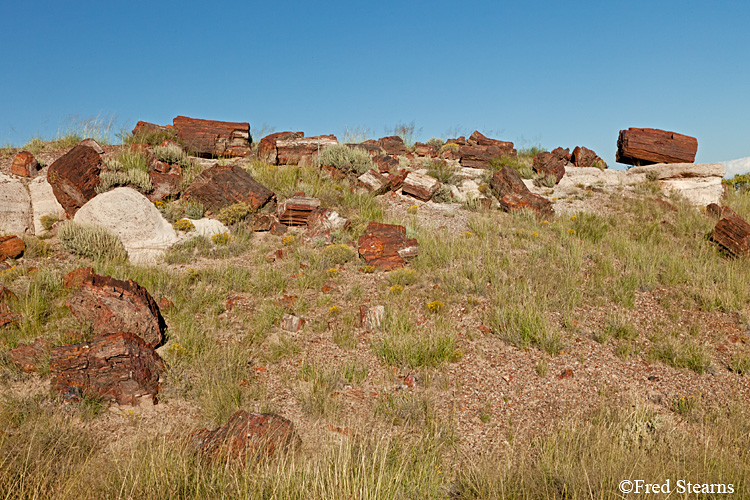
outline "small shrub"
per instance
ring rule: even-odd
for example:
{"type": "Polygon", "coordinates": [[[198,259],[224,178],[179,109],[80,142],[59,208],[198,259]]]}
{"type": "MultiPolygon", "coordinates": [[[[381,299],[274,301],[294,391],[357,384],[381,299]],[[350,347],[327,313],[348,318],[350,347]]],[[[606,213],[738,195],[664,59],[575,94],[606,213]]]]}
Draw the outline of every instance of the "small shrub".
{"type": "Polygon", "coordinates": [[[44,229],[48,231],[52,229],[53,225],[60,220],[57,214],[48,214],[41,217],[40,221],[44,229]]]}
{"type": "Polygon", "coordinates": [[[438,300],[434,301],[433,301],[426,304],[426,308],[428,312],[433,313],[439,313],[443,311],[445,307],[444,303],[438,300]]]}
{"type": "Polygon", "coordinates": [[[674,340],[666,340],[659,343],[652,348],[650,355],[651,359],[658,360],[676,368],[687,368],[699,374],[703,374],[709,369],[711,362],[710,356],[699,346],[691,342],[679,343],[674,340]]]}
{"type": "Polygon", "coordinates": [[[323,258],[327,265],[341,265],[352,260],[356,257],[356,253],[349,245],[343,244],[333,244],[325,247],[322,253],[323,254],[323,258]]]}
{"type": "Polygon", "coordinates": [[[343,144],[336,144],[324,148],[319,155],[319,164],[331,166],[346,174],[361,175],[373,166],[371,158],[368,152],[361,148],[353,147],[353,148],[343,144]]]}
{"type": "Polygon", "coordinates": [[[595,243],[600,242],[606,234],[609,227],[608,223],[601,217],[595,214],[583,212],[580,212],[570,218],[573,223],[573,232],[580,238],[595,243]]]}
{"type": "Polygon", "coordinates": [[[415,270],[406,268],[401,268],[389,272],[387,276],[387,280],[390,285],[398,285],[407,286],[412,284],[416,282],[417,278],[417,274],[415,270]]]}
{"type": "Polygon", "coordinates": [[[195,225],[188,219],[178,219],[173,225],[174,229],[178,231],[185,232],[190,232],[195,230],[195,225]]]}
{"type": "Polygon", "coordinates": [[[22,236],[25,245],[24,254],[24,258],[40,258],[49,256],[53,252],[50,244],[36,237],[30,236],[22,236]]]}
{"type": "Polygon", "coordinates": [[[135,134],[124,137],[124,142],[128,144],[148,144],[157,147],[166,140],[174,140],[176,137],[176,131],[173,129],[162,130],[144,129],[135,134]]]}
{"type": "Polygon", "coordinates": [[[413,205],[407,208],[407,214],[412,215],[417,215],[418,211],[418,207],[415,205],[413,205]]]}
{"type": "Polygon", "coordinates": [[[440,155],[444,152],[449,150],[458,153],[459,149],[459,145],[454,143],[446,143],[448,144],[444,144],[440,147],[438,155],[439,154],[440,155]]]}
{"type": "Polygon", "coordinates": [[[551,174],[543,176],[539,176],[534,179],[534,184],[537,186],[541,186],[550,188],[554,188],[557,180],[555,175],[551,174]]]}
{"type": "Polygon", "coordinates": [[[432,198],[432,201],[436,203],[451,203],[453,200],[452,192],[450,186],[446,185],[447,184],[442,184],[435,193],[432,198]]]}
{"type": "Polygon", "coordinates": [[[60,226],[58,233],[58,238],[65,249],[74,254],[100,261],[110,260],[119,262],[127,260],[127,252],[118,236],[106,229],[99,226],[79,224],[72,221],[68,221],[60,226]]]}
{"type": "Polygon", "coordinates": [[[646,178],[649,182],[653,182],[657,180],[659,175],[657,171],[655,170],[651,170],[646,173],[646,178]]]}
{"type": "Polygon", "coordinates": [[[213,243],[220,246],[229,244],[233,238],[227,231],[222,233],[216,234],[211,237],[213,243]]]}
{"type": "Polygon", "coordinates": [[[157,160],[173,165],[178,165],[184,168],[188,168],[193,166],[193,162],[188,155],[182,148],[174,144],[169,144],[165,146],[155,146],[152,151],[157,160]]]}
{"type": "Polygon", "coordinates": [[[248,217],[253,211],[252,207],[246,203],[238,203],[222,208],[219,212],[216,217],[222,223],[227,226],[231,226],[242,221],[248,217]]]}
{"type": "Polygon", "coordinates": [[[427,140],[425,144],[428,145],[433,146],[437,148],[441,148],[444,144],[445,142],[442,138],[431,137],[431,138],[427,140]]]}
{"type": "Polygon", "coordinates": [[[100,181],[95,190],[100,194],[111,190],[120,186],[132,186],[142,193],[147,194],[153,191],[153,185],[147,172],[141,170],[133,169],[134,170],[111,171],[102,171],[100,174],[100,181]]]}
{"type": "Polygon", "coordinates": [[[428,169],[426,174],[436,179],[443,184],[455,182],[456,174],[458,169],[444,161],[438,160],[431,160],[424,166],[428,169]]]}
{"type": "Polygon", "coordinates": [[[553,332],[546,318],[543,313],[532,308],[520,306],[496,306],[488,317],[488,323],[491,327],[493,332],[501,337],[505,341],[522,349],[532,346],[537,347],[551,354],[558,354],[563,348],[562,341],[557,333],[553,332]]]}
{"type": "Polygon", "coordinates": [[[197,220],[202,218],[205,212],[205,208],[203,204],[198,201],[194,200],[190,200],[184,204],[184,208],[185,216],[189,219],[197,220]]]}
{"type": "Polygon", "coordinates": [[[672,409],[674,412],[684,416],[690,415],[694,411],[698,405],[700,401],[699,397],[693,396],[678,395],[672,402],[672,409]]]}

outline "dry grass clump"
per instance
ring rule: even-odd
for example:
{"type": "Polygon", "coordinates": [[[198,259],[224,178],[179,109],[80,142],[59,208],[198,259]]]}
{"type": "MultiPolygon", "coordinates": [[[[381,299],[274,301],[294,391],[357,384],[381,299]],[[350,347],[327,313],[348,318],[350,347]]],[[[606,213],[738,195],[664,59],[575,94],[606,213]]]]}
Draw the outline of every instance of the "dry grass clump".
{"type": "Polygon", "coordinates": [[[105,164],[108,170],[103,170],[100,174],[100,181],[96,188],[96,193],[103,193],[119,186],[131,186],[143,193],[147,194],[153,191],[153,185],[149,176],[148,169],[148,162],[146,156],[141,153],[135,153],[125,148],[116,158],[109,159],[105,159],[105,164]]]}
{"type": "Polygon", "coordinates": [[[104,261],[123,262],[127,260],[128,254],[118,236],[106,229],[100,226],[77,223],[73,221],[67,221],[58,228],[58,237],[63,247],[71,253],[98,261],[104,261]]]}
{"type": "Polygon", "coordinates": [[[345,174],[361,175],[372,167],[372,161],[370,155],[366,150],[355,147],[350,147],[344,144],[328,145],[320,152],[319,159],[320,164],[334,167],[345,174]]]}
{"type": "Polygon", "coordinates": [[[231,226],[245,220],[250,214],[254,212],[253,208],[248,203],[237,203],[232,205],[222,208],[217,215],[216,218],[226,226],[231,226]]]}

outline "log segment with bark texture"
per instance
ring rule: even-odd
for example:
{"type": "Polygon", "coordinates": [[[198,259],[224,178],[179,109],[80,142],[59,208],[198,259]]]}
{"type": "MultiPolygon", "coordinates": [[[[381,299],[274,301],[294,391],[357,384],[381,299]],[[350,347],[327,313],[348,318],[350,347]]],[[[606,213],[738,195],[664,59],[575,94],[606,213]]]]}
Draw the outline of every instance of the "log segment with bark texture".
{"type": "Polygon", "coordinates": [[[20,370],[29,373],[38,372],[41,364],[45,355],[48,351],[50,346],[48,341],[41,337],[34,340],[33,344],[23,344],[7,352],[8,361],[14,365],[20,370]]]}
{"type": "Polygon", "coordinates": [[[607,163],[593,151],[585,147],[576,146],[571,155],[571,162],[577,167],[588,167],[607,168],[607,163]]]}
{"type": "Polygon", "coordinates": [[[436,179],[427,175],[414,172],[409,172],[402,184],[402,192],[413,196],[423,201],[429,201],[435,193],[440,188],[440,182],[436,179]]]}
{"type": "Polygon", "coordinates": [[[88,342],[53,347],[50,354],[50,371],[52,375],[52,387],[66,399],[77,400],[83,397],[100,398],[122,404],[136,405],[142,397],[151,397],[154,402],[160,388],[160,379],[166,368],[162,360],[155,350],[135,334],[119,332],[100,335],[88,342]]]}
{"type": "Polygon", "coordinates": [[[277,159],[278,155],[277,150],[277,140],[290,140],[304,137],[304,132],[296,132],[286,131],[284,132],[277,132],[264,137],[259,142],[257,152],[259,160],[268,164],[273,165],[277,164],[277,159]]]}
{"type": "Polygon", "coordinates": [[[264,413],[250,413],[243,410],[239,410],[231,416],[226,424],[213,430],[203,429],[194,432],[191,436],[192,445],[205,457],[210,459],[237,460],[242,462],[247,458],[258,458],[262,455],[271,455],[277,450],[288,448],[295,449],[302,443],[291,421],[276,414],[264,413]]]}
{"type": "Polygon", "coordinates": [[[25,244],[23,240],[17,236],[13,235],[9,236],[0,236],[0,261],[4,261],[8,258],[12,258],[14,259],[20,257],[25,252],[25,244]]]}
{"type": "Polygon", "coordinates": [[[80,321],[90,322],[97,333],[109,333],[115,331],[129,332],[139,336],[151,347],[158,347],[163,342],[166,324],[157,304],[146,289],[131,280],[123,281],[91,273],[85,268],[81,273],[83,277],[79,291],[65,302],[75,317],[80,321]]]}
{"type": "Polygon", "coordinates": [[[550,152],[541,152],[534,156],[533,161],[533,170],[543,177],[554,176],[555,180],[555,184],[559,183],[565,173],[565,168],[570,162],[571,156],[568,148],[559,147],[550,152]]]}
{"type": "Polygon", "coordinates": [[[248,156],[251,151],[250,144],[251,140],[248,122],[228,122],[211,120],[197,119],[181,116],[177,116],[173,121],[174,129],[188,150],[199,156],[208,157],[231,156],[248,156]]]}
{"type": "Polygon", "coordinates": [[[730,254],[737,257],[742,256],[750,256],[750,224],[726,207],[722,207],[722,217],[717,223],[711,235],[711,239],[718,244],[730,254]]]}
{"type": "Polygon", "coordinates": [[[274,193],[256,181],[249,173],[239,166],[221,166],[217,164],[210,168],[203,171],[184,192],[184,198],[197,200],[214,210],[238,203],[246,203],[256,210],[275,198],[274,193]]]}
{"type": "Polygon", "coordinates": [[[142,121],[138,121],[136,125],[132,131],[132,136],[138,136],[139,134],[143,134],[161,132],[167,134],[173,133],[174,129],[170,126],[164,126],[155,124],[148,122],[142,121]]]}
{"type": "Polygon", "coordinates": [[[697,151],[698,143],[696,138],[673,132],[656,129],[644,128],[630,128],[626,130],[621,130],[619,134],[616,161],[620,163],[632,165],[647,165],[657,163],[693,163],[697,151]]]}
{"type": "Polygon", "coordinates": [[[388,178],[382,175],[373,169],[370,169],[366,172],[358,177],[358,184],[363,187],[368,191],[376,195],[380,195],[388,191],[390,183],[389,184],[388,178]]]}
{"type": "Polygon", "coordinates": [[[400,136],[390,136],[378,139],[378,145],[385,151],[387,155],[402,155],[407,153],[407,149],[405,144],[403,140],[400,136]]]}
{"type": "Polygon", "coordinates": [[[278,210],[278,220],[282,223],[288,226],[302,226],[307,225],[309,216],[314,210],[320,206],[320,200],[316,198],[299,196],[288,199],[279,205],[278,210]]]}
{"type": "Polygon", "coordinates": [[[381,270],[389,270],[403,267],[408,259],[416,256],[418,252],[418,243],[416,239],[406,237],[406,230],[404,226],[370,222],[363,236],[359,237],[358,244],[359,255],[369,264],[381,270]]]}
{"type": "Polygon", "coordinates": [[[35,177],[37,174],[39,169],[39,165],[32,153],[25,151],[20,151],[15,157],[11,166],[11,173],[19,176],[28,177],[35,177]]]}
{"type": "Polygon", "coordinates": [[[490,187],[493,193],[497,198],[502,209],[509,212],[513,212],[531,208],[539,216],[549,216],[554,213],[551,202],[545,198],[539,195],[530,192],[524,183],[517,171],[506,165],[503,169],[495,173],[490,183],[490,187]]]}
{"type": "Polygon", "coordinates": [[[86,146],[78,145],[54,162],[48,169],[47,179],[52,188],[54,195],[67,214],[71,218],[75,215],[76,211],[97,194],[95,190],[100,180],[99,175],[102,169],[103,164],[100,154],[93,148],[86,146]]]}
{"type": "Polygon", "coordinates": [[[311,162],[313,157],[323,150],[326,146],[338,144],[337,138],[333,135],[320,135],[322,136],[276,139],[277,159],[278,165],[295,164],[311,162]]]}

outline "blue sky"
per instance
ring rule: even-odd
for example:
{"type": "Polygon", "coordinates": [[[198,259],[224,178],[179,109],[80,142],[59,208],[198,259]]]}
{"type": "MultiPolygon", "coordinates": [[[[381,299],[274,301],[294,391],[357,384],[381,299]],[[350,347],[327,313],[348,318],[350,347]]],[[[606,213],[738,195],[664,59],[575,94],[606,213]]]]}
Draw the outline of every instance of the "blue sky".
{"type": "Polygon", "coordinates": [[[34,136],[52,138],[74,121],[93,117],[116,118],[117,126],[130,130],[138,119],[167,125],[177,115],[233,121],[248,121],[254,131],[302,130],[308,135],[333,133],[342,138],[346,130],[367,130],[373,138],[389,135],[397,124],[414,122],[418,141],[479,130],[491,137],[514,141],[517,146],[570,147],[581,145],[594,149],[613,167],[618,130],[630,127],[661,128],[695,136],[699,143],[696,161],[713,162],[750,156],[750,2],[633,1],[627,2],[456,2],[406,0],[369,2],[175,2],[163,1],[141,2],[1,2],[0,48],[5,67],[0,83],[0,144],[21,145],[34,136]]]}

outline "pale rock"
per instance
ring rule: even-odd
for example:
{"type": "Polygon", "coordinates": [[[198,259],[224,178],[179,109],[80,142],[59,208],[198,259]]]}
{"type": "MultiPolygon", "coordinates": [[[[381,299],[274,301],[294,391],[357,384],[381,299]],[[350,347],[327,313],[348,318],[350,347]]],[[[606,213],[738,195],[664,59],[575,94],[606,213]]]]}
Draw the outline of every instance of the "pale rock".
{"type": "Polygon", "coordinates": [[[48,183],[46,175],[40,175],[33,180],[28,186],[30,195],[33,215],[34,230],[36,235],[42,234],[45,230],[41,223],[41,217],[48,215],[54,215],[61,219],[65,219],[65,210],[54,195],[51,185],[48,183]]]}
{"type": "Polygon", "coordinates": [[[77,211],[74,218],[75,222],[99,225],[108,229],[119,236],[133,263],[155,263],[162,257],[165,250],[180,240],[172,226],[146,197],[134,189],[127,187],[120,187],[108,192],[97,195],[77,211]]]}
{"type": "Polygon", "coordinates": [[[204,218],[197,220],[191,220],[195,227],[195,232],[189,233],[209,238],[215,235],[229,232],[229,229],[222,223],[215,219],[204,218]]]}
{"type": "Polygon", "coordinates": [[[24,183],[19,179],[0,173],[0,235],[5,234],[21,235],[31,231],[33,224],[31,202],[30,196],[24,183]]]}

